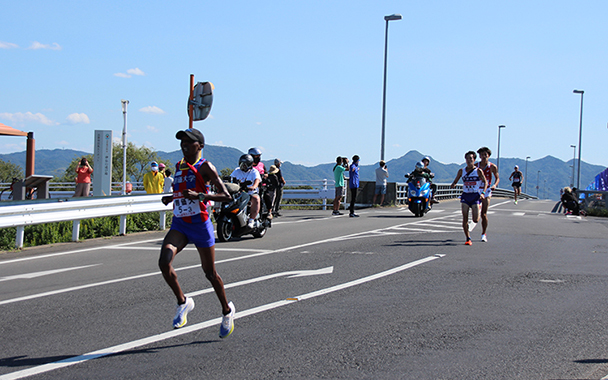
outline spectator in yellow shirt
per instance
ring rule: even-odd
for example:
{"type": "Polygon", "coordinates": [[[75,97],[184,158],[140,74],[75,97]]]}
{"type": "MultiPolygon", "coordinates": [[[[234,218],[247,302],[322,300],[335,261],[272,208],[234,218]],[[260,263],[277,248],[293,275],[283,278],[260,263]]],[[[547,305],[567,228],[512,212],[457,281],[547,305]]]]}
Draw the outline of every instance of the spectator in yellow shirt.
{"type": "Polygon", "coordinates": [[[159,172],[159,166],[157,162],[151,162],[151,171],[145,174],[143,180],[145,190],[147,194],[158,194],[163,193],[164,179],[164,174],[159,172]]]}

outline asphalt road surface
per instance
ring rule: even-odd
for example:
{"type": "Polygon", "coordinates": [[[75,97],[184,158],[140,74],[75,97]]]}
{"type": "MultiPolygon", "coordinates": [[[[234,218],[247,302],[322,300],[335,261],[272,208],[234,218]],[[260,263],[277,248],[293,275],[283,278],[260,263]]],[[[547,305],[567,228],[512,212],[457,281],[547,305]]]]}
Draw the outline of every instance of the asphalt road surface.
{"type": "Polygon", "coordinates": [[[608,296],[608,219],[551,214],[553,201],[511,201],[497,198],[492,201],[487,243],[480,242],[481,224],[473,228],[474,245],[465,247],[458,201],[444,201],[423,218],[416,218],[405,208],[360,209],[361,218],[330,217],[331,211],[286,210],[262,239],[246,238],[216,245],[216,265],[237,310],[234,333],[226,339],[218,339],[221,307],[204,276],[194,247],[189,246],[174,260],[181,286],[197,303],[184,328],[174,331],[171,326],[176,301],[156,267],[164,231],[29,249],[19,252],[0,254],[0,379],[273,379],[277,378],[396,379],[600,379],[608,374],[607,304],[608,296]]]}

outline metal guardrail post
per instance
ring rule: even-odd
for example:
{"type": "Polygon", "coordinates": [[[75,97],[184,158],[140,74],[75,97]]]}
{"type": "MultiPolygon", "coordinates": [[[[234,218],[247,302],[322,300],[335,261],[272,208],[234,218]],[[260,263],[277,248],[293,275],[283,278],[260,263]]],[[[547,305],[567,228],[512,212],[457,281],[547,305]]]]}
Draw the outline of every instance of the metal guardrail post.
{"type": "Polygon", "coordinates": [[[121,215],[120,217],[119,230],[119,234],[122,236],[126,235],[127,216],[125,215],[121,215]]]}
{"type": "MultiPolygon", "coordinates": [[[[327,209],[327,199],[325,198],[323,198],[323,208],[322,208],[325,212],[327,209]]],[[[323,182],[323,190],[327,190],[327,179],[324,179],[323,182]]]]}
{"type": "Polygon", "coordinates": [[[80,223],[82,222],[79,220],[75,220],[73,221],[72,234],[72,241],[77,242],[79,239],[80,223]]]}
{"type": "Polygon", "coordinates": [[[160,219],[159,223],[161,231],[166,229],[166,213],[165,211],[161,211],[160,214],[160,219]]]}
{"type": "Polygon", "coordinates": [[[24,242],[24,226],[18,226],[16,229],[16,238],[15,245],[17,249],[19,249],[23,248],[24,242]]]}

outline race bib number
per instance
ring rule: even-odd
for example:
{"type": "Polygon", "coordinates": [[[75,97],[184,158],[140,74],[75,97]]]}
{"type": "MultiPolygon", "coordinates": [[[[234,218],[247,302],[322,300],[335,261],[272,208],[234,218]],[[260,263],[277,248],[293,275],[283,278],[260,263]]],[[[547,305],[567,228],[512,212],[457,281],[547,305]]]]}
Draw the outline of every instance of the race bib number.
{"type": "Polygon", "coordinates": [[[184,198],[180,192],[179,197],[176,197],[177,193],[174,193],[173,207],[173,211],[174,215],[181,218],[186,217],[193,216],[201,213],[200,204],[198,200],[192,200],[184,198]]]}

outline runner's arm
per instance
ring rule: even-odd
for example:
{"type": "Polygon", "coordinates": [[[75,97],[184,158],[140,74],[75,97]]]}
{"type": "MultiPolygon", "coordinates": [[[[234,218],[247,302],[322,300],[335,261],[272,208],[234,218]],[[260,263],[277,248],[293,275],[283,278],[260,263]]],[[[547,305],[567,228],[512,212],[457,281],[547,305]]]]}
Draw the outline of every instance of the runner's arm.
{"type": "Polygon", "coordinates": [[[453,182],[450,186],[451,188],[455,188],[456,183],[458,182],[462,175],[462,167],[457,173],[457,175],[453,182]]]}
{"type": "MultiPolygon", "coordinates": [[[[497,188],[500,181],[497,166],[493,165],[491,170],[494,175],[496,180],[494,184],[491,186],[491,190],[493,190],[497,188]]],[[[485,179],[485,176],[484,177],[485,179]]]]}

